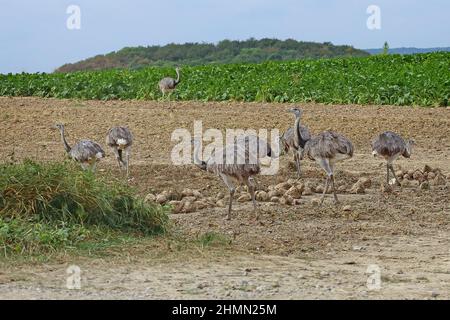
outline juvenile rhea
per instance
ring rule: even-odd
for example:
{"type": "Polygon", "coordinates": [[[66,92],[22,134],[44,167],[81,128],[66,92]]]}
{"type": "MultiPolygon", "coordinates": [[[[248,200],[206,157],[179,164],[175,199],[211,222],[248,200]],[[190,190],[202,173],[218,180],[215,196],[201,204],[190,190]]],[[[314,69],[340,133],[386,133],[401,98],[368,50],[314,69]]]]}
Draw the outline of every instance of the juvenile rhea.
{"type": "Polygon", "coordinates": [[[308,128],[300,124],[301,111],[297,108],[293,108],[288,111],[294,113],[295,119],[294,126],[287,129],[280,139],[281,143],[279,144],[283,147],[285,154],[292,150],[294,154],[294,161],[296,162],[297,172],[297,177],[301,177],[300,159],[300,155],[304,149],[304,143],[312,137],[308,128]],[[296,139],[295,130],[297,130],[301,139],[296,139]]]}
{"type": "Polygon", "coordinates": [[[170,77],[166,77],[159,81],[159,88],[163,95],[163,97],[164,97],[166,93],[173,91],[180,82],[180,70],[178,67],[175,69],[177,76],[177,78],[175,79],[170,77]]]}
{"type": "Polygon", "coordinates": [[[401,185],[396,176],[393,167],[393,163],[400,155],[406,158],[410,158],[415,141],[410,139],[406,141],[399,135],[391,131],[386,131],[377,136],[372,142],[372,154],[374,157],[378,155],[384,157],[387,162],[387,185],[389,185],[389,181],[390,171],[394,175],[395,182],[398,186],[402,186],[401,185]]]}
{"type": "MultiPolygon", "coordinates": [[[[298,151],[301,160],[305,154],[310,160],[314,161],[327,173],[326,183],[321,200],[321,204],[323,203],[325,196],[331,182],[332,189],[335,203],[339,202],[336,192],[334,175],[335,165],[337,163],[353,157],[354,148],[350,140],[341,134],[333,131],[325,131],[305,141],[299,133],[297,129],[295,132],[296,138],[300,145],[304,145],[304,152],[298,151]]],[[[297,120],[299,123],[300,119],[300,115],[297,120]]]]}
{"type": "Polygon", "coordinates": [[[60,130],[61,138],[65,150],[69,157],[74,160],[80,163],[83,169],[87,169],[89,168],[93,171],[95,171],[96,165],[99,160],[105,157],[105,153],[100,145],[94,141],[85,139],[78,142],[72,147],[67,143],[65,136],[65,128],[64,124],[57,124],[54,126],[60,130]]]}
{"type": "MultiPolygon", "coordinates": [[[[227,216],[227,220],[230,219],[233,197],[236,190],[232,180],[236,180],[238,183],[247,185],[255,210],[257,209],[255,197],[255,191],[256,185],[254,177],[261,172],[260,157],[266,155],[272,158],[273,154],[269,144],[263,140],[256,137],[246,137],[243,143],[236,142],[232,144],[229,144],[222,148],[217,148],[208,160],[204,161],[200,160],[199,156],[200,148],[200,140],[193,139],[194,147],[194,163],[201,169],[215,174],[219,176],[227,186],[230,194],[229,204],[227,216]]],[[[259,218],[258,212],[255,219],[259,218]]]]}
{"type": "Polygon", "coordinates": [[[125,168],[127,176],[129,176],[129,163],[131,147],[133,143],[133,136],[128,127],[119,126],[109,129],[106,138],[106,143],[111,149],[115,156],[118,163],[119,169],[125,168]]]}

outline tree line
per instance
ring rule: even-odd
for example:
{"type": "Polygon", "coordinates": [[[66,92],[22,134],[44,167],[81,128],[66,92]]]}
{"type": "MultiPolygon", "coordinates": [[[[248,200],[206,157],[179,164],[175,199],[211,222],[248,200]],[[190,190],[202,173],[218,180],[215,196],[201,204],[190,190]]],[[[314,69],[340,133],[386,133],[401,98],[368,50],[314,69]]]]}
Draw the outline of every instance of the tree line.
{"type": "Polygon", "coordinates": [[[152,46],[126,47],[118,51],[96,56],[73,64],[66,64],[57,69],[56,72],[71,72],[85,70],[97,70],[119,68],[137,69],[147,66],[162,66],[167,67],[171,66],[192,65],[242,63],[257,63],[267,61],[278,61],[295,60],[307,58],[324,58],[356,56],[360,57],[370,55],[366,52],[347,45],[334,45],[329,42],[321,43],[297,41],[293,39],[282,40],[265,38],[259,40],[252,38],[242,41],[234,40],[223,40],[216,44],[208,43],[191,43],[177,44],[173,43],[162,46],[156,45],[152,46]]]}

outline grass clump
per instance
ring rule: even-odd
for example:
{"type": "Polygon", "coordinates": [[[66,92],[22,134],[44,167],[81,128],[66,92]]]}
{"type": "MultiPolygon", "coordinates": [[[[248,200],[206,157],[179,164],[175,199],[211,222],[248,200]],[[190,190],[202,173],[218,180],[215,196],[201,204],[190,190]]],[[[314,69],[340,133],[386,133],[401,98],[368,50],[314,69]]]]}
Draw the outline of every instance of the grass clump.
{"type": "Polygon", "coordinates": [[[74,225],[68,226],[42,223],[35,221],[20,219],[10,219],[0,217],[0,245],[3,250],[3,255],[14,254],[24,254],[31,255],[35,253],[47,253],[56,251],[59,248],[68,248],[76,246],[80,242],[85,241],[91,238],[92,232],[88,229],[80,225],[74,225]]]}
{"type": "Polygon", "coordinates": [[[214,232],[206,232],[206,233],[199,235],[197,239],[198,244],[203,248],[210,247],[227,245],[231,243],[231,240],[226,236],[222,234],[214,232]]]}
{"type": "Polygon", "coordinates": [[[168,222],[167,209],[156,204],[146,203],[136,195],[134,190],[119,180],[99,177],[90,172],[81,170],[78,165],[71,162],[57,163],[38,163],[27,160],[19,164],[0,164],[0,248],[15,252],[32,252],[41,250],[45,251],[65,246],[74,246],[81,242],[94,239],[101,234],[101,230],[144,235],[150,235],[161,234],[167,232],[168,222]]]}

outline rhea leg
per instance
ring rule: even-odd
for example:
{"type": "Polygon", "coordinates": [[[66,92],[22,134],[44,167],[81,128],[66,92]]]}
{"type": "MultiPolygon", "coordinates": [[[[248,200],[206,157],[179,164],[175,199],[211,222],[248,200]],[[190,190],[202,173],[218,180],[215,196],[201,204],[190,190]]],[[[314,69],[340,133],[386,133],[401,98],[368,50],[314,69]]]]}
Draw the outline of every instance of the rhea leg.
{"type": "Polygon", "coordinates": [[[111,147],[111,149],[113,152],[116,158],[118,165],[119,169],[123,168],[122,167],[121,160],[121,154],[119,152],[118,148],[114,147],[111,147]]]}
{"type": "Polygon", "coordinates": [[[128,179],[129,173],[129,167],[130,151],[130,147],[128,147],[125,149],[126,161],[126,173],[128,179]]]}
{"type": "Polygon", "coordinates": [[[325,187],[321,198],[320,204],[323,204],[326,192],[327,192],[329,185],[329,183],[330,177],[327,175],[325,187]]]}
{"type": "Polygon", "coordinates": [[[87,170],[89,166],[89,164],[85,162],[81,162],[81,166],[83,170],[87,170]]]}
{"type": "Polygon", "coordinates": [[[334,175],[333,175],[329,178],[331,178],[332,185],[332,189],[334,197],[335,203],[338,204],[339,202],[336,192],[335,186],[335,182],[334,175]]]}
{"type": "Polygon", "coordinates": [[[222,179],[229,189],[230,193],[229,206],[227,215],[226,219],[229,220],[230,220],[232,205],[233,198],[235,191],[235,187],[230,177],[224,174],[220,174],[220,175],[222,179]]]}
{"type": "Polygon", "coordinates": [[[330,163],[331,174],[330,177],[331,185],[334,198],[335,204],[338,204],[339,202],[336,192],[335,186],[334,167],[334,163],[330,163]]]}
{"type": "Polygon", "coordinates": [[[249,177],[246,181],[247,186],[251,195],[252,202],[254,207],[254,210],[258,212],[256,212],[256,220],[260,219],[259,218],[259,213],[257,210],[258,208],[255,198],[255,190],[256,186],[255,181],[253,177],[249,177]]]}
{"type": "Polygon", "coordinates": [[[329,185],[330,179],[332,182],[332,186],[334,191],[334,180],[332,167],[331,167],[328,159],[320,159],[318,162],[321,167],[326,171],[327,175],[326,184],[322,196],[320,204],[323,204],[326,192],[327,192],[329,185]]]}
{"type": "Polygon", "coordinates": [[[126,172],[128,178],[129,175],[129,156],[130,158],[129,153],[127,153],[126,158],[127,158],[126,163],[126,172]]]}
{"type": "Polygon", "coordinates": [[[300,162],[298,151],[295,150],[294,153],[294,158],[296,162],[297,172],[297,176],[299,179],[301,175],[300,162]]]}
{"type": "Polygon", "coordinates": [[[387,170],[387,180],[386,183],[388,187],[389,185],[389,176],[390,172],[389,163],[387,163],[387,168],[386,166],[387,170]]]}
{"type": "Polygon", "coordinates": [[[401,186],[401,184],[398,180],[394,170],[393,167],[392,162],[389,166],[390,169],[395,179],[396,184],[399,186],[401,186]]]}

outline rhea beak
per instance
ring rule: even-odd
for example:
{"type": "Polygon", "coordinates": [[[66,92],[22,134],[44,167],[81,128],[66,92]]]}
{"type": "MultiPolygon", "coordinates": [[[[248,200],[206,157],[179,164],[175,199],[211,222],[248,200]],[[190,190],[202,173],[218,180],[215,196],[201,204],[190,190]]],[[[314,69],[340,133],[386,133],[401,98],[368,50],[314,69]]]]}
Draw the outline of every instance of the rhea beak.
{"type": "Polygon", "coordinates": [[[193,137],[192,139],[191,137],[191,145],[195,145],[194,146],[202,144],[201,143],[201,139],[197,137],[193,137]]]}

